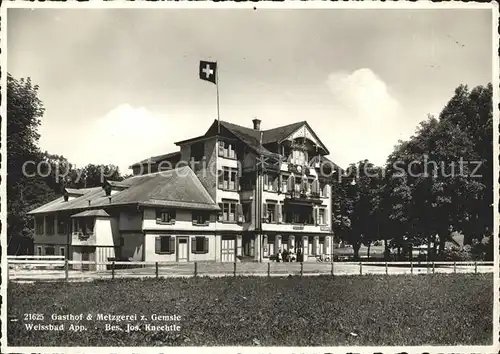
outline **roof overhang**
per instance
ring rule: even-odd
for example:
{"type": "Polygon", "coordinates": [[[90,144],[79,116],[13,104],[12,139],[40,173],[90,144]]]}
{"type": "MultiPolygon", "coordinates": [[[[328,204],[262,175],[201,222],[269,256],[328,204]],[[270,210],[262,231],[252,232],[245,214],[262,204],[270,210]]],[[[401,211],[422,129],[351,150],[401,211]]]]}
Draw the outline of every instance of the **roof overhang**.
{"type": "Polygon", "coordinates": [[[181,141],[175,142],[175,145],[180,146],[192,143],[197,142],[208,140],[215,138],[215,136],[208,136],[202,135],[204,136],[200,136],[193,138],[181,141]]]}

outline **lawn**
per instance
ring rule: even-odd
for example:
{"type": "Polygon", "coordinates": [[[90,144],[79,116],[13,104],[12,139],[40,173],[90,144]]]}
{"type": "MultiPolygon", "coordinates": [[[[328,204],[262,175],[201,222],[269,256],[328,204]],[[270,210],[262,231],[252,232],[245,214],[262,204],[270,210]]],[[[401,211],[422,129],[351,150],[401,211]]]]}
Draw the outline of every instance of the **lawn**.
{"type": "MultiPolygon", "coordinates": [[[[28,284],[10,283],[8,289],[8,315],[19,320],[8,324],[8,341],[10,346],[147,346],[217,345],[312,346],[362,345],[492,345],[493,274],[436,274],[435,275],[399,276],[290,277],[286,278],[245,277],[97,281],[85,283],[34,283],[28,284]],[[140,330],[135,332],[104,331],[105,322],[80,321],[88,329],[84,332],[60,331],[27,331],[24,324],[38,321],[25,321],[24,314],[44,314],[43,324],[73,323],[50,319],[51,314],[63,315],[68,313],[131,315],[146,315],[148,321],[134,320],[131,324],[141,323],[140,330]],[[178,324],[181,331],[145,331],[147,324],[178,324]],[[179,322],[151,321],[152,314],[182,316],[179,322]]],[[[126,328],[126,322],[110,322],[126,328]]]]}

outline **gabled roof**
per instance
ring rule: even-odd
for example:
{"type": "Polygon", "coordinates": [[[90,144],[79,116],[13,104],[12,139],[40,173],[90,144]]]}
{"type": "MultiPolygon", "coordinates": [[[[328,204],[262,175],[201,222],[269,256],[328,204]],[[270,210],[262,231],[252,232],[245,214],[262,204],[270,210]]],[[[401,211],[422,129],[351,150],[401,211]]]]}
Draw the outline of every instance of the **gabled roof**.
{"type": "MultiPolygon", "coordinates": [[[[280,143],[305,124],[320,144],[323,145],[326,154],[330,153],[314,132],[306,121],[302,121],[267,130],[257,130],[224,121],[220,121],[220,125],[225,128],[257,153],[265,155],[275,155],[263,146],[272,143],[280,143]]],[[[216,119],[205,135],[213,134],[213,127],[217,125],[217,121],[216,119]]]]}
{"type": "Polygon", "coordinates": [[[219,210],[218,206],[208,193],[190,167],[184,166],[176,169],[149,174],[134,176],[121,181],[120,184],[129,188],[108,197],[102,187],[96,187],[83,195],[72,200],[65,202],[63,196],[34,210],[28,214],[39,214],[70,210],[76,211],[81,210],[101,209],[107,207],[129,205],[140,205],[173,207],[177,208],[211,210],[219,210]]]}
{"type": "Polygon", "coordinates": [[[264,131],[263,138],[263,144],[267,144],[276,142],[280,142],[285,139],[294,132],[308,122],[302,121],[287,125],[264,131]]]}
{"type": "Polygon", "coordinates": [[[130,168],[143,165],[145,164],[152,163],[154,164],[165,160],[169,160],[180,159],[181,155],[180,151],[176,152],[173,152],[166,154],[151,157],[138,162],[131,165],[130,168]]]}

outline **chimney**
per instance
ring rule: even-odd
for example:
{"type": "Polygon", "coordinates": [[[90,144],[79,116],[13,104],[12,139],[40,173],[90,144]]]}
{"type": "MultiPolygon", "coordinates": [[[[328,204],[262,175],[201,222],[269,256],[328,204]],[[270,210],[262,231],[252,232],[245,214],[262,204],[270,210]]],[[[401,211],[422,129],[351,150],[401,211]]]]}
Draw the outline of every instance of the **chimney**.
{"type": "Polygon", "coordinates": [[[256,130],[260,130],[260,128],[261,120],[260,120],[256,118],[252,120],[253,124],[253,129],[256,130]]]}

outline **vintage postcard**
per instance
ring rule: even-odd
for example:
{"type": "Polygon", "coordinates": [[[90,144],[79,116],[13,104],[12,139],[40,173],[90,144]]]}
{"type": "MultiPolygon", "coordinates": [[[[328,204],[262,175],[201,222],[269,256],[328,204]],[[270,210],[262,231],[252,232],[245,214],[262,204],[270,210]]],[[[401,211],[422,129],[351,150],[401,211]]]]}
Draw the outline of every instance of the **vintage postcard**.
{"type": "Polygon", "coordinates": [[[394,353],[498,353],[498,347],[499,114],[498,5],[461,3],[329,3],[320,1],[275,3],[147,2],[100,2],[87,3],[4,2],[1,11],[1,90],[2,353],[394,353]]]}

